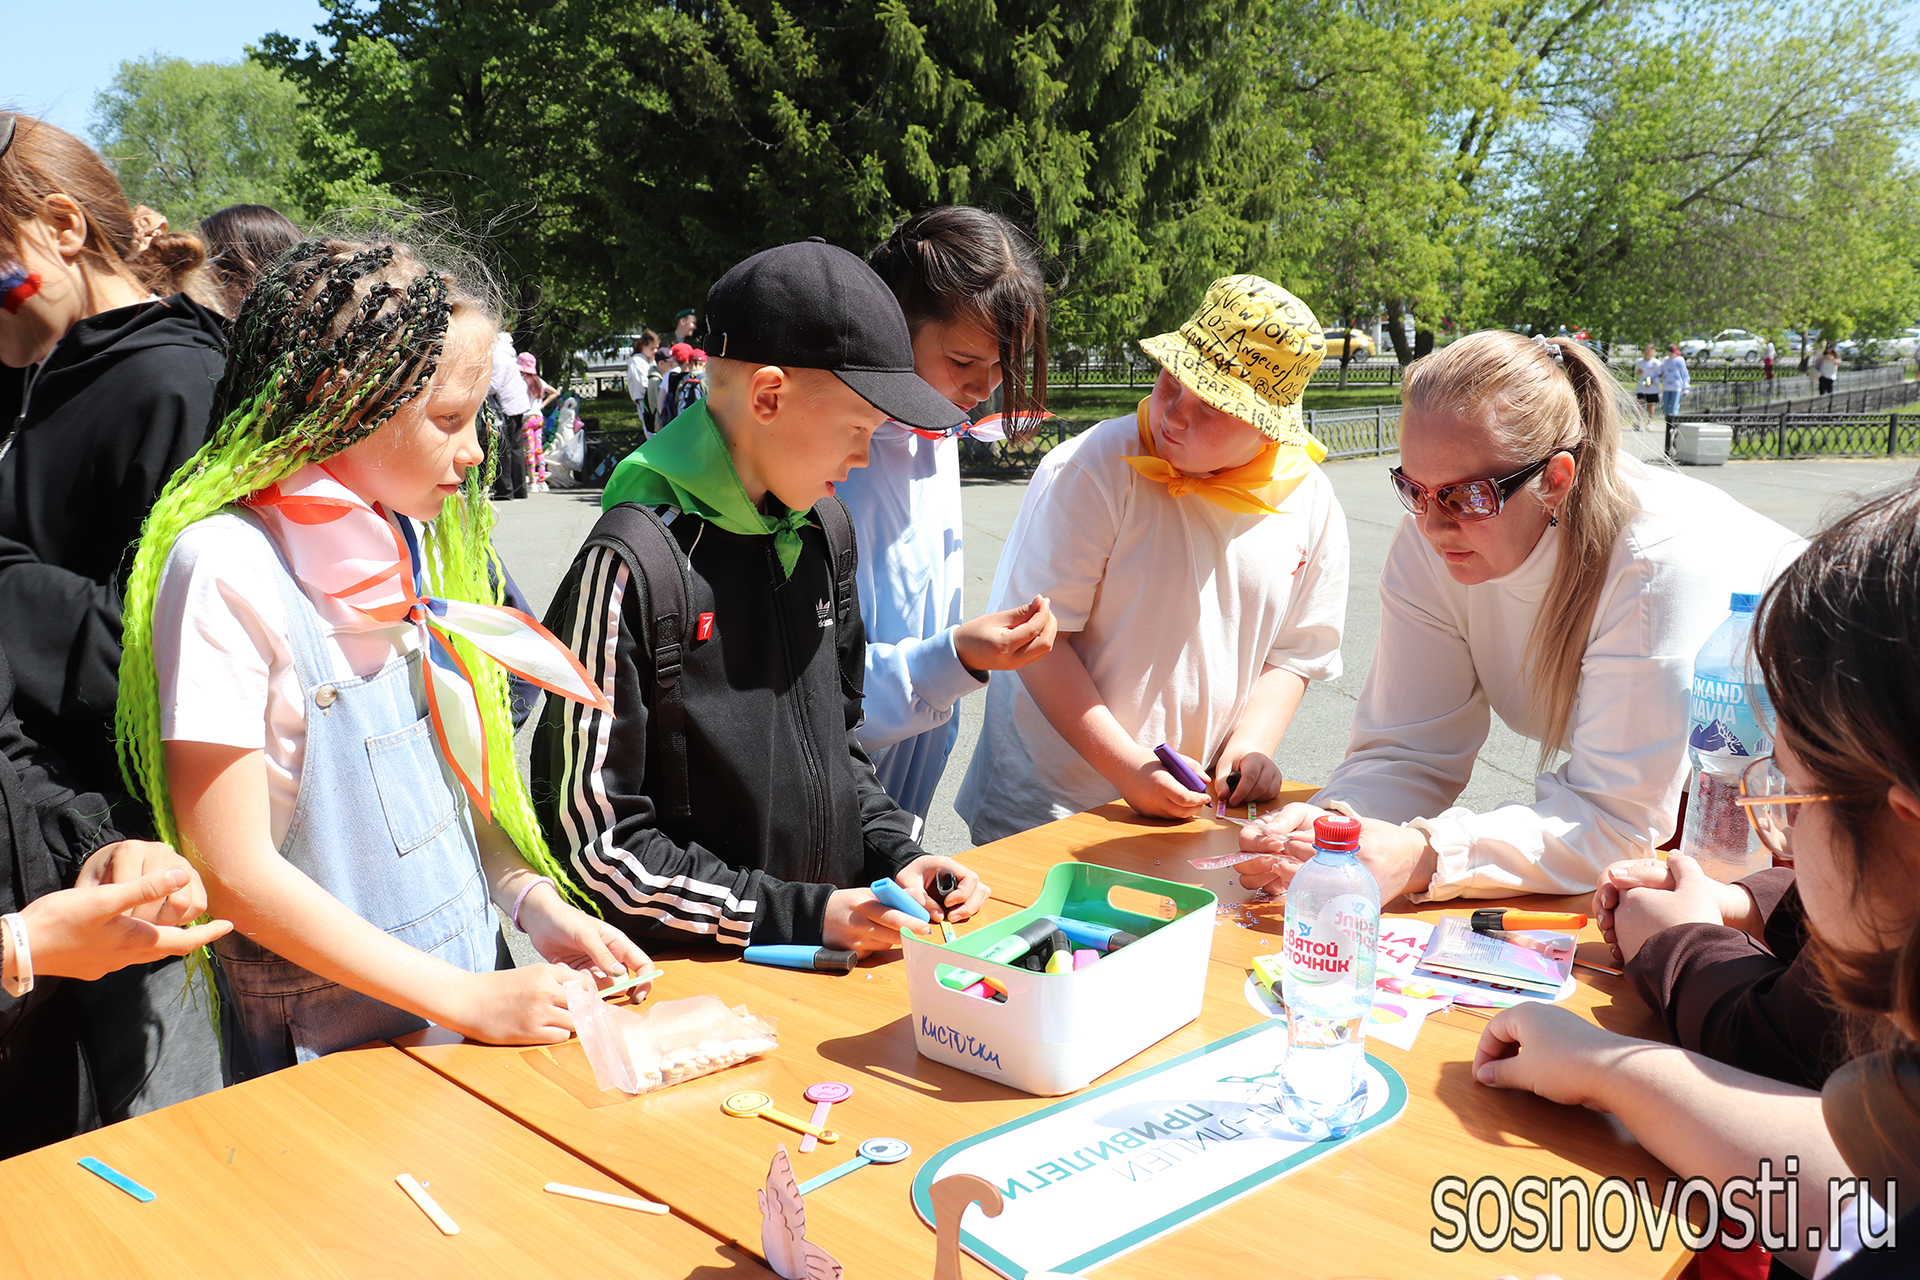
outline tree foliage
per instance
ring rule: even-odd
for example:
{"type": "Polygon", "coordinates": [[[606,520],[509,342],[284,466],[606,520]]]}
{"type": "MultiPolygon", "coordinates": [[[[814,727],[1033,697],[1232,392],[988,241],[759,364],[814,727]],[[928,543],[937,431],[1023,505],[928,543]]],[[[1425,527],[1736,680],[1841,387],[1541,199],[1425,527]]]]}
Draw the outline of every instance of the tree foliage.
{"type": "Polygon", "coordinates": [[[94,141],[115,166],[129,199],[165,212],[175,226],[187,226],[219,208],[240,203],[272,204],[298,221],[305,211],[292,192],[293,168],[297,164],[299,92],[271,69],[252,63],[198,63],[156,55],[122,63],[109,88],[95,98],[94,141]]]}

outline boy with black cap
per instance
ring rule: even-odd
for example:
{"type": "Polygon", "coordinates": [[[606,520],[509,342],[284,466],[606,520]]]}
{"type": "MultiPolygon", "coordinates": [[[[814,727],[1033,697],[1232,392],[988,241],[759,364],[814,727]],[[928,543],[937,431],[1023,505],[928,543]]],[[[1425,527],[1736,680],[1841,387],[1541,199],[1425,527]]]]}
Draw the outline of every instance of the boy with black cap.
{"type": "Polygon", "coordinates": [[[816,240],[770,249],[733,267],[709,292],[710,391],[621,463],[604,490],[602,519],[561,585],[546,624],[574,649],[615,710],[580,715],[556,698],[544,710],[533,748],[534,798],[549,841],[612,920],[636,936],[704,935],[727,945],[808,944],[864,953],[895,946],[901,928],[928,928],[875,899],[868,882],[891,877],[936,918],[965,919],[983,903],[987,888],[960,863],[925,854],[913,839],[913,820],[885,793],[852,733],[860,722],[864,639],[854,588],[852,525],[833,485],[866,461],[870,434],[887,417],[933,430],[951,427],[958,411],[915,374],[908,326],[890,290],[854,255],[816,240]],[[933,886],[942,871],[959,883],[942,895],[933,886]]]}

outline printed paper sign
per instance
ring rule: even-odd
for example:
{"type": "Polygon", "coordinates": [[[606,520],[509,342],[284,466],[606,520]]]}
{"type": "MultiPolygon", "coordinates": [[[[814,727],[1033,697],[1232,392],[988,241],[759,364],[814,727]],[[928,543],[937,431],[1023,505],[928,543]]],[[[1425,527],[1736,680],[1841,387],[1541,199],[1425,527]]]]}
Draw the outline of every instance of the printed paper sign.
{"type": "Polygon", "coordinates": [[[987,1265],[1016,1280],[1033,1271],[1084,1272],[1207,1214],[1351,1143],[1396,1118],[1406,1106],[1406,1085],[1394,1069],[1368,1056],[1369,1101],[1364,1118],[1353,1133],[1343,1140],[1312,1142],[1284,1128],[1279,1101],[1280,1068],[1287,1049],[1284,1023],[1269,1021],[944,1149],[920,1168],[912,1185],[916,1211],[932,1225],[930,1188],[939,1178],[960,1172],[982,1176],[1001,1190],[1006,1206],[996,1219],[971,1206],[963,1219],[962,1246],[987,1265]]]}

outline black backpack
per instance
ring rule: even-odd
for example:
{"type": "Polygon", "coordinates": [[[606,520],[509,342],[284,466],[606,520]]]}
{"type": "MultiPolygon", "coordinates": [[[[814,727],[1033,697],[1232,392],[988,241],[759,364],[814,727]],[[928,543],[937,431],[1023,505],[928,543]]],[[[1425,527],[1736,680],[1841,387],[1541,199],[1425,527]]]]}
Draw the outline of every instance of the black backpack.
{"type": "MultiPolygon", "coordinates": [[[[646,594],[640,645],[652,654],[654,676],[649,750],[659,751],[663,794],[658,798],[663,815],[683,819],[691,816],[687,772],[684,707],[678,688],[683,639],[689,627],[690,570],[685,556],[655,509],[636,503],[620,503],[602,514],[575,559],[591,548],[603,547],[617,553],[646,594]]],[[[830,496],[815,504],[810,512],[826,534],[832,559],[835,624],[842,629],[851,624],[856,598],[857,544],[850,514],[841,498],[830,496]]],[[[842,686],[852,697],[860,696],[860,680],[842,662],[842,686]]],[[[553,616],[550,627],[561,620],[553,616]]]]}

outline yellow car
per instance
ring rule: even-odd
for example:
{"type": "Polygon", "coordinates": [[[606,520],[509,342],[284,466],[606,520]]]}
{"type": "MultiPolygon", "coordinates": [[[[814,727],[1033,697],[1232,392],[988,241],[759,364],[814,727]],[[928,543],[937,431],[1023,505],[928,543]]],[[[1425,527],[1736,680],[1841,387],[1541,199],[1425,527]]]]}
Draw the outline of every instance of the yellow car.
{"type": "Polygon", "coordinates": [[[1351,342],[1351,361],[1365,360],[1375,354],[1375,344],[1364,332],[1356,329],[1345,331],[1337,329],[1327,329],[1323,335],[1326,346],[1325,362],[1338,363],[1351,342]]]}

